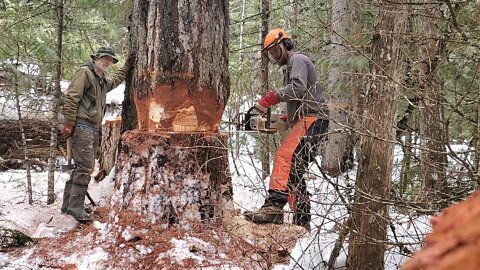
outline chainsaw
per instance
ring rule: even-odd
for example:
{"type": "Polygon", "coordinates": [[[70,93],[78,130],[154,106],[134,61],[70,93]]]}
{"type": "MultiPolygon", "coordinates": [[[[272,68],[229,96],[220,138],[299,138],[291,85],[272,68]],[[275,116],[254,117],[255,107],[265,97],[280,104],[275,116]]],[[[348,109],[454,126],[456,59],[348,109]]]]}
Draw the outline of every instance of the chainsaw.
{"type": "Polygon", "coordinates": [[[287,129],[288,127],[287,123],[281,119],[279,115],[271,113],[270,107],[265,113],[260,112],[254,105],[245,114],[241,114],[240,118],[241,124],[237,126],[237,129],[247,131],[253,131],[270,134],[276,133],[278,131],[282,131],[287,129]]]}

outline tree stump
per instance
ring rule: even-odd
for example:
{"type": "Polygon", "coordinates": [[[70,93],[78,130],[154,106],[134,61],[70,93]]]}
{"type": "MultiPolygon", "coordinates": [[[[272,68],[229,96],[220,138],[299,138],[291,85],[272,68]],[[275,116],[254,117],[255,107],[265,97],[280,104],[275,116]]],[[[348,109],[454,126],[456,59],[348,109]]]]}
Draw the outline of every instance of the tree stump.
{"type": "Polygon", "coordinates": [[[120,132],[121,118],[111,120],[107,120],[103,126],[102,124],[102,134],[100,147],[99,160],[99,171],[95,177],[95,181],[101,181],[111,170],[114,167],[117,154],[117,150],[121,135],[120,132]]]}
{"type": "Polygon", "coordinates": [[[117,162],[116,181],[111,201],[112,210],[111,215],[114,220],[121,223],[122,217],[126,220],[130,220],[132,214],[143,221],[152,224],[159,224],[165,229],[172,225],[176,225],[187,231],[200,222],[214,222],[223,216],[223,211],[230,207],[232,199],[232,192],[231,181],[228,169],[227,135],[219,133],[188,132],[180,133],[169,132],[157,133],[135,130],[125,132],[122,137],[122,143],[117,162]]]}
{"type": "Polygon", "coordinates": [[[291,224],[256,224],[251,222],[240,216],[226,216],[223,221],[223,227],[236,244],[238,249],[259,265],[261,269],[271,269],[274,264],[288,264],[291,258],[291,253],[295,246],[299,238],[308,236],[309,232],[303,227],[291,224]]]}

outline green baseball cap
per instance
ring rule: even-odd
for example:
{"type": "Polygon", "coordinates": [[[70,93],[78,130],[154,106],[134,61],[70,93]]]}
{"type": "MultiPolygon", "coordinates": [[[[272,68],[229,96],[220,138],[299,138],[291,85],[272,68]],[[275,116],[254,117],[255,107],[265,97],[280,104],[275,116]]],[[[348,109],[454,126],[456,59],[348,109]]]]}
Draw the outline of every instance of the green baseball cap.
{"type": "Polygon", "coordinates": [[[113,58],[113,62],[114,64],[118,62],[118,59],[117,59],[115,54],[112,49],[105,47],[100,47],[95,54],[91,54],[91,58],[94,60],[100,58],[104,56],[109,56],[113,58]]]}

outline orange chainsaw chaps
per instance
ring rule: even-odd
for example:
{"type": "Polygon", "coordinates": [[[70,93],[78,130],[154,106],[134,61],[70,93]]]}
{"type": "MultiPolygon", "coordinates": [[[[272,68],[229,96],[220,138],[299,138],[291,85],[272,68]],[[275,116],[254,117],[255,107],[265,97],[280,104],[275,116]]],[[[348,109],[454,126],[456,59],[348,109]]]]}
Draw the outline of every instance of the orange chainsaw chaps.
{"type": "Polygon", "coordinates": [[[274,160],[271,178],[269,184],[269,190],[287,191],[287,184],[292,165],[292,163],[294,152],[297,147],[309,128],[317,119],[316,117],[305,117],[296,122],[292,129],[288,134],[283,140],[280,146],[275,155],[274,160]]]}

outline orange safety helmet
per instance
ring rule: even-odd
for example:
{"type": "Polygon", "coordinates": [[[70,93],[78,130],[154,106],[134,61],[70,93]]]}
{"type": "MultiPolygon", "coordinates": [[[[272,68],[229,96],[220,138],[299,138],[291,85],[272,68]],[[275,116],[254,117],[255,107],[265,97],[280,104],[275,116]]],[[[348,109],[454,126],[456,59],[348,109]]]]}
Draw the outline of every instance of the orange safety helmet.
{"type": "Polygon", "coordinates": [[[271,30],[266,36],[264,42],[263,50],[261,51],[264,51],[272,47],[273,46],[277,45],[284,39],[290,38],[289,37],[289,36],[284,30],[280,28],[278,28],[271,30]]]}

